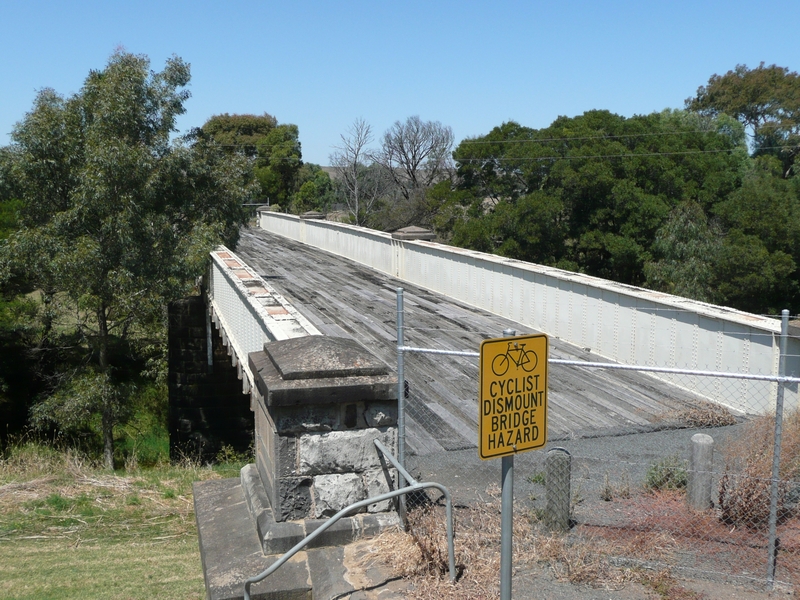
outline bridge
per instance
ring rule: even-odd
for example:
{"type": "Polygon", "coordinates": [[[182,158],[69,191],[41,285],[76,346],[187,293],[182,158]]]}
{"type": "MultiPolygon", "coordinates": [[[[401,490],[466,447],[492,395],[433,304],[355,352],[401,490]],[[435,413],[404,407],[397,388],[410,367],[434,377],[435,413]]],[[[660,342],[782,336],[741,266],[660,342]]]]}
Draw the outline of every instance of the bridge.
{"type": "MultiPolygon", "coordinates": [[[[476,350],[483,339],[499,336],[504,329],[547,333],[551,340],[551,358],[709,371],[774,375],[778,374],[780,321],[578,274],[421,240],[398,239],[388,234],[340,223],[261,211],[258,227],[244,230],[235,253],[225,248],[214,252],[208,291],[211,312],[247,393],[253,381],[245,357],[268,341],[319,334],[353,338],[390,366],[396,366],[396,288],[405,288],[406,345],[455,350],[476,350]]],[[[736,414],[762,414],[774,409],[776,383],[696,375],[589,369],[553,365],[550,370],[549,436],[552,440],[662,429],[690,408],[708,401],[724,406],[736,414]]],[[[476,447],[477,433],[477,361],[472,358],[416,354],[406,358],[406,378],[409,385],[407,443],[411,454],[425,454],[476,447]]],[[[789,338],[787,373],[798,373],[799,339],[789,338]]],[[[787,388],[786,406],[797,406],[797,386],[787,388]]]]}
{"type": "MultiPolygon", "coordinates": [[[[242,230],[238,248],[214,250],[203,295],[170,307],[170,434],[215,449],[210,432],[228,420],[238,427],[229,438],[246,446],[255,438],[256,464],[243,468],[240,480],[223,480],[194,490],[207,587],[231,585],[214,570],[237,552],[256,562],[234,566],[238,576],[265,568],[270,554],[288,549],[288,541],[334,503],[339,511],[351,493],[363,500],[380,480],[388,486],[392,476],[377,468],[374,453],[359,453],[378,434],[391,446],[401,434],[392,378],[380,362],[394,368],[398,351],[398,288],[404,288],[404,346],[451,351],[477,351],[482,340],[500,336],[505,329],[549,334],[548,440],[570,451],[574,522],[615,532],[624,524],[620,506],[606,501],[645,480],[650,468],[669,456],[684,455],[698,426],[691,415],[724,407],[726,417],[772,414],[780,397],[789,410],[798,408],[797,377],[800,365],[800,338],[794,327],[784,336],[780,321],[564,271],[416,239],[413,232],[392,235],[340,223],[261,211],[258,226],[242,230]],[[307,410],[299,396],[279,402],[266,396],[296,385],[294,373],[303,372],[305,385],[333,386],[344,366],[354,372],[367,364],[381,372],[384,396],[368,398],[367,385],[324,396],[326,403],[307,410]],[[255,522],[259,544],[241,551],[243,537],[227,533],[251,528],[255,522]],[[217,551],[212,541],[228,536],[236,550],[217,551]],[[242,436],[242,429],[252,426],[254,409],[256,434],[242,436]],[[337,362],[343,347],[351,358],[337,362]]],[[[414,475],[446,485],[458,503],[484,502],[499,480],[499,461],[480,461],[477,452],[477,359],[473,356],[404,352],[406,465],[414,475]]],[[[542,476],[546,452],[530,452],[518,455],[515,498],[531,507],[542,507],[542,476]]],[[[364,514],[341,528],[348,540],[368,530],[375,534],[391,515],[364,514]]],[[[692,541],[711,532],[681,529],[681,522],[666,525],[661,504],[654,511],[657,530],[692,541]]],[[[777,545],[773,527],[769,538],[758,541],[773,574],[777,545]]],[[[748,431],[738,424],[708,431],[722,443],[748,431]]],[[[710,471],[720,477],[726,459],[717,457],[710,471]]],[[[776,518],[778,484],[772,487],[776,518]]],[[[739,542],[731,537],[722,556],[739,542]]],[[[781,545],[782,557],[794,551],[781,545]]],[[[695,557],[706,559],[702,545],[695,557]]]]}

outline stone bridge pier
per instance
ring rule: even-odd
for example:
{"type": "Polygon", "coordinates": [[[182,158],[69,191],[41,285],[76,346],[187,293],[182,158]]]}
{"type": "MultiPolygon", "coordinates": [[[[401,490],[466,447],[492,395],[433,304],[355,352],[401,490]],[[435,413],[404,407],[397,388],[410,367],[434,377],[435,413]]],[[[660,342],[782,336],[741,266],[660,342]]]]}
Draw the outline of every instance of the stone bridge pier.
{"type": "MultiPolygon", "coordinates": [[[[255,381],[251,402],[255,417],[256,463],[243,468],[242,481],[249,507],[258,526],[265,552],[281,550],[273,547],[275,524],[302,519],[322,519],[333,515],[350,504],[388,492],[397,483],[394,470],[384,469],[373,440],[378,439],[394,453],[397,446],[397,380],[388,367],[351,339],[323,336],[308,336],[266,343],[263,351],[249,354],[249,365],[255,381]]],[[[354,539],[364,530],[379,526],[380,520],[357,517],[346,520],[354,539]]],[[[389,501],[368,506],[367,514],[381,513],[390,509],[389,501]]]]}
{"type": "MultiPolygon", "coordinates": [[[[193,496],[207,597],[216,600],[242,598],[245,580],[260,573],[344,507],[397,488],[397,472],[387,467],[373,441],[378,440],[395,454],[398,443],[397,378],[393,371],[361,345],[338,330],[321,332],[263,277],[226,247],[212,252],[203,295],[176,302],[169,307],[169,344],[170,446],[173,460],[187,455],[211,461],[222,447],[229,446],[239,451],[254,450],[255,463],[244,466],[239,477],[194,483],[193,496]]],[[[312,599],[312,589],[350,589],[341,575],[343,545],[401,524],[393,501],[372,504],[338,521],[265,581],[253,586],[254,599],[312,599]],[[339,580],[320,583],[317,578],[339,572],[339,580]]]]}
{"type": "Polygon", "coordinates": [[[203,295],[186,298],[170,303],[168,310],[169,327],[168,338],[168,371],[170,459],[176,462],[186,458],[204,461],[212,461],[225,446],[239,453],[247,453],[252,443],[254,422],[247,395],[243,394],[242,383],[220,333],[210,322],[207,302],[203,295]]]}

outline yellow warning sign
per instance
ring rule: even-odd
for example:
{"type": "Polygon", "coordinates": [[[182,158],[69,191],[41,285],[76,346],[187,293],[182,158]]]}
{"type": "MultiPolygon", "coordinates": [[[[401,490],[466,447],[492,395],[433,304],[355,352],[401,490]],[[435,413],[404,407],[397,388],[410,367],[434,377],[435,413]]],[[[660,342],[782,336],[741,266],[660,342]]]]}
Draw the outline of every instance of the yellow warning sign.
{"type": "Polygon", "coordinates": [[[545,446],[547,437],[547,387],[548,337],[543,334],[491,339],[483,341],[480,348],[479,399],[479,457],[485,460],[509,455],[545,446]]]}

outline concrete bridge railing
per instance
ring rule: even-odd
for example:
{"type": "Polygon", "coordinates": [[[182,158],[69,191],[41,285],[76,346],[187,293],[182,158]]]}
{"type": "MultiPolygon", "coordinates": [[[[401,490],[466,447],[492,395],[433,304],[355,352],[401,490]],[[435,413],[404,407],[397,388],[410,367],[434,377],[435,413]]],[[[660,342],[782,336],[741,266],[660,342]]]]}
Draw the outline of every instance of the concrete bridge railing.
{"type": "MultiPolygon", "coordinates": [[[[763,374],[778,374],[780,321],[773,319],[567,271],[427,241],[394,240],[390,234],[356,226],[260,210],[259,225],[264,230],[343,256],[392,276],[521,323],[591,351],[600,356],[624,364],[763,374]]],[[[718,382],[694,390],[710,399],[746,413],[763,413],[773,409],[774,393],[765,398],[764,386],[742,381],[732,393],[730,386],[718,382]]],[[[787,375],[800,373],[800,339],[793,337],[788,346],[787,375]]],[[[663,379],[684,387],[695,387],[688,377],[663,375],[663,379]]],[[[797,387],[787,390],[787,407],[798,406],[797,387]]]]}
{"type": "Polygon", "coordinates": [[[263,279],[231,251],[224,247],[220,247],[211,254],[211,264],[207,289],[211,317],[219,329],[225,344],[242,380],[245,394],[250,392],[255,382],[248,363],[248,353],[262,351],[265,342],[321,334],[318,330],[263,279]]]}

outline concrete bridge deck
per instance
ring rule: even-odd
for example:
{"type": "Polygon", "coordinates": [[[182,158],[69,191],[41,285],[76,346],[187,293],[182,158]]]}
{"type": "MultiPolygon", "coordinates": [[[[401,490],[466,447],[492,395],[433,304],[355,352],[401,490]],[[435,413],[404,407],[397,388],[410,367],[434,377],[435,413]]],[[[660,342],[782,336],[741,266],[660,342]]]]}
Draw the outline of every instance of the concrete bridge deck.
{"type": "MultiPolygon", "coordinates": [[[[396,364],[396,287],[405,288],[406,345],[476,352],[483,339],[500,336],[503,329],[511,327],[519,333],[534,333],[530,328],[395,279],[351,261],[259,229],[243,229],[236,253],[280,292],[323,333],[354,338],[393,368],[396,364]]],[[[658,429],[674,422],[675,413],[700,401],[690,393],[638,372],[586,369],[551,364],[549,372],[549,440],[631,433],[658,429]]],[[[408,354],[405,365],[411,394],[407,403],[407,452],[421,455],[477,446],[477,358],[408,354]]],[[[599,361],[598,356],[551,337],[551,358],[599,361]]]]}

